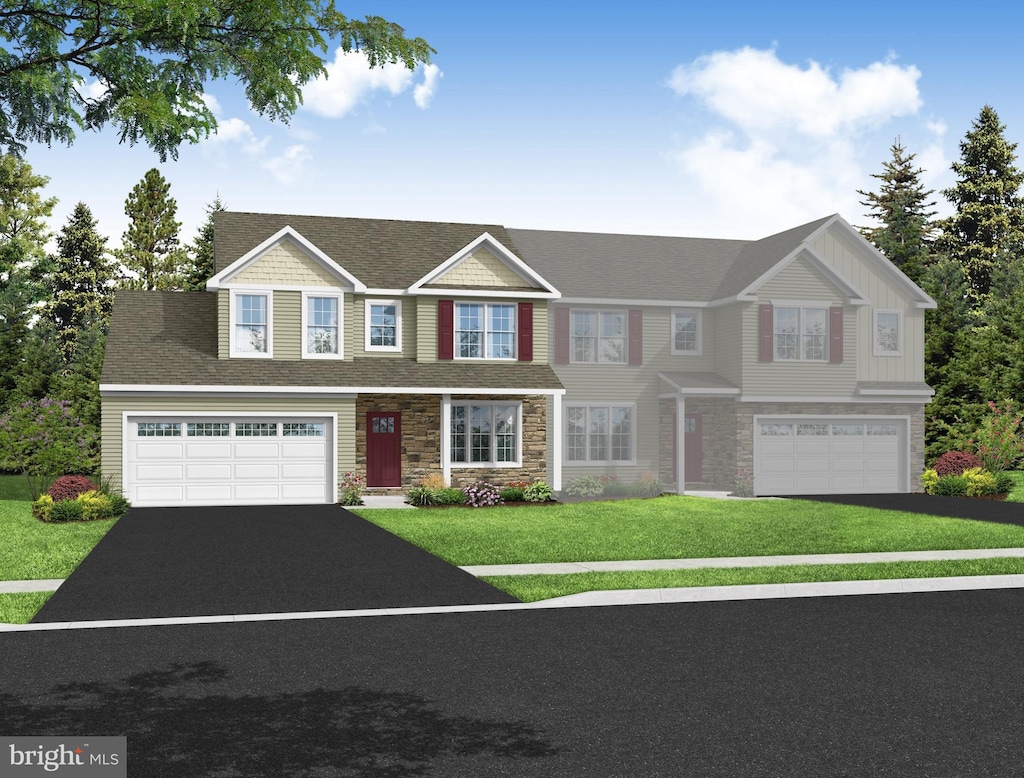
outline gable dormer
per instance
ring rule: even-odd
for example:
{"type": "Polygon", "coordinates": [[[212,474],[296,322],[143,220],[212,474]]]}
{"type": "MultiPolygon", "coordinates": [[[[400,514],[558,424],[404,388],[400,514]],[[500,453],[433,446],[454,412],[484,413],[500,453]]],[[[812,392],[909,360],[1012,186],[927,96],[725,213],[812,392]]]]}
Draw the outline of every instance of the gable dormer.
{"type": "Polygon", "coordinates": [[[352,304],[352,293],[366,291],[366,286],[293,228],[287,225],[212,277],[207,283],[207,290],[218,294],[218,358],[345,359],[344,326],[346,309],[352,304]]]}

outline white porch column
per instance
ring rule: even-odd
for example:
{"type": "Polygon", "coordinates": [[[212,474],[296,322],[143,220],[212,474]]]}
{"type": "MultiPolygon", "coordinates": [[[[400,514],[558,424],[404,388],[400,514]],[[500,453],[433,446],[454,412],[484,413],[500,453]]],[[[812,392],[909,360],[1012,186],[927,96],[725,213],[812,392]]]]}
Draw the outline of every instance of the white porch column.
{"type": "Polygon", "coordinates": [[[553,394],[552,431],[552,470],[550,487],[555,491],[561,491],[562,485],[562,394],[557,392],[553,394]]]}
{"type": "Polygon", "coordinates": [[[676,397],[676,432],[675,436],[676,444],[676,472],[677,494],[685,494],[685,397],[681,394],[676,397]]]}
{"type": "Polygon", "coordinates": [[[451,484],[451,394],[443,394],[441,397],[441,428],[440,434],[441,446],[441,457],[442,473],[446,486],[451,484]]]}

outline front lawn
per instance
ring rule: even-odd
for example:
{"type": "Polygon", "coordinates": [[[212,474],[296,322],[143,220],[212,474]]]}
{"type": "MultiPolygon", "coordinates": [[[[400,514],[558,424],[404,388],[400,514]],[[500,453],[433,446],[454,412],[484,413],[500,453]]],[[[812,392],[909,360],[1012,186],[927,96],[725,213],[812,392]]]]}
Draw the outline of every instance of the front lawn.
{"type": "Polygon", "coordinates": [[[31,495],[25,478],[21,475],[9,474],[0,474],[0,500],[20,500],[31,501],[31,495]]]}
{"type": "Polygon", "coordinates": [[[52,595],[53,591],[45,591],[41,592],[7,593],[0,593],[0,623],[15,624],[27,624],[52,595]]]}
{"type": "Polygon", "coordinates": [[[1012,558],[849,564],[797,565],[745,568],[711,568],[658,571],[595,572],[563,574],[509,576],[486,576],[481,579],[527,603],[591,591],[597,591],[813,582],[961,576],[1019,574],[1024,573],[1024,559],[1012,558]]]}
{"type": "Polygon", "coordinates": [[[1024,547],[1024,527],[797,500],[734,501],[684,496],[664,496],[656,499],[581,503],[550,506],[468,509],[354,509],[364,518],[456,565],[661,559],[889,551],[1024,547]]]}
{"type": "Polygon", "coordinates": [[[30,502],[17,500],[0,500],[0,573],[0,580],[64,579],[75,569],[113,525],[117,519],[60,524],[40,522],[32,516],[30,502]]]}

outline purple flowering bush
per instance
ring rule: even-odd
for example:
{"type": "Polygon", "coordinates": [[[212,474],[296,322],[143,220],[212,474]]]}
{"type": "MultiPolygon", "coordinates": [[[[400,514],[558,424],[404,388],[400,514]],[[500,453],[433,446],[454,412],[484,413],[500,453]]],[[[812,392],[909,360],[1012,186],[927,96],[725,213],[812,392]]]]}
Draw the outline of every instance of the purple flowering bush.
{"type": "Polygon", "coordinates": [[[465,504],[474,507],[482,507],[498,505],[503,502],[499,489],[495,486],[486,482],[476,482],[462,489],[465,496],[465,504]]]}
{"type": "Polygon", "coordinates": [[[5,466],[21,472],[27,481],[33,500],[38,499],[45,489],[45,485],[64,473],[91,472],[95,465],[91,455],[96,442],[96,433],[74,416],[67,401],[44,398],[38,400],[30,400],[10,408],[0,419],[0,459],[5,466]]]}

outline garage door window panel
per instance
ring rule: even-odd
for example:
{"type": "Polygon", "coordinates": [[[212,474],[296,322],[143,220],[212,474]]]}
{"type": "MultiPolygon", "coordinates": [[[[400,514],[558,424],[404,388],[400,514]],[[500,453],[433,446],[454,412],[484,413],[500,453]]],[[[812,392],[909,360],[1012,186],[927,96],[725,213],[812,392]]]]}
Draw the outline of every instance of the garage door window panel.
{"type": "Polygon", "coordinates": [[[275,423],[236,423],[235,430],[236,437],[276,437],[278,433],[278,425],[275,423]]]}
{"type": "Polygon", "coordinates": [[[162,423],[140,422],[137,426],[137,433],[139,437],[181,437],[181,423],[162,423]]]}
{"type": "Polygon", "coordinates": [[[230,423],[210,422],[191,423],[187,423],[187,435],[190,437],[226,437],[230,435],[230,423]]]}

